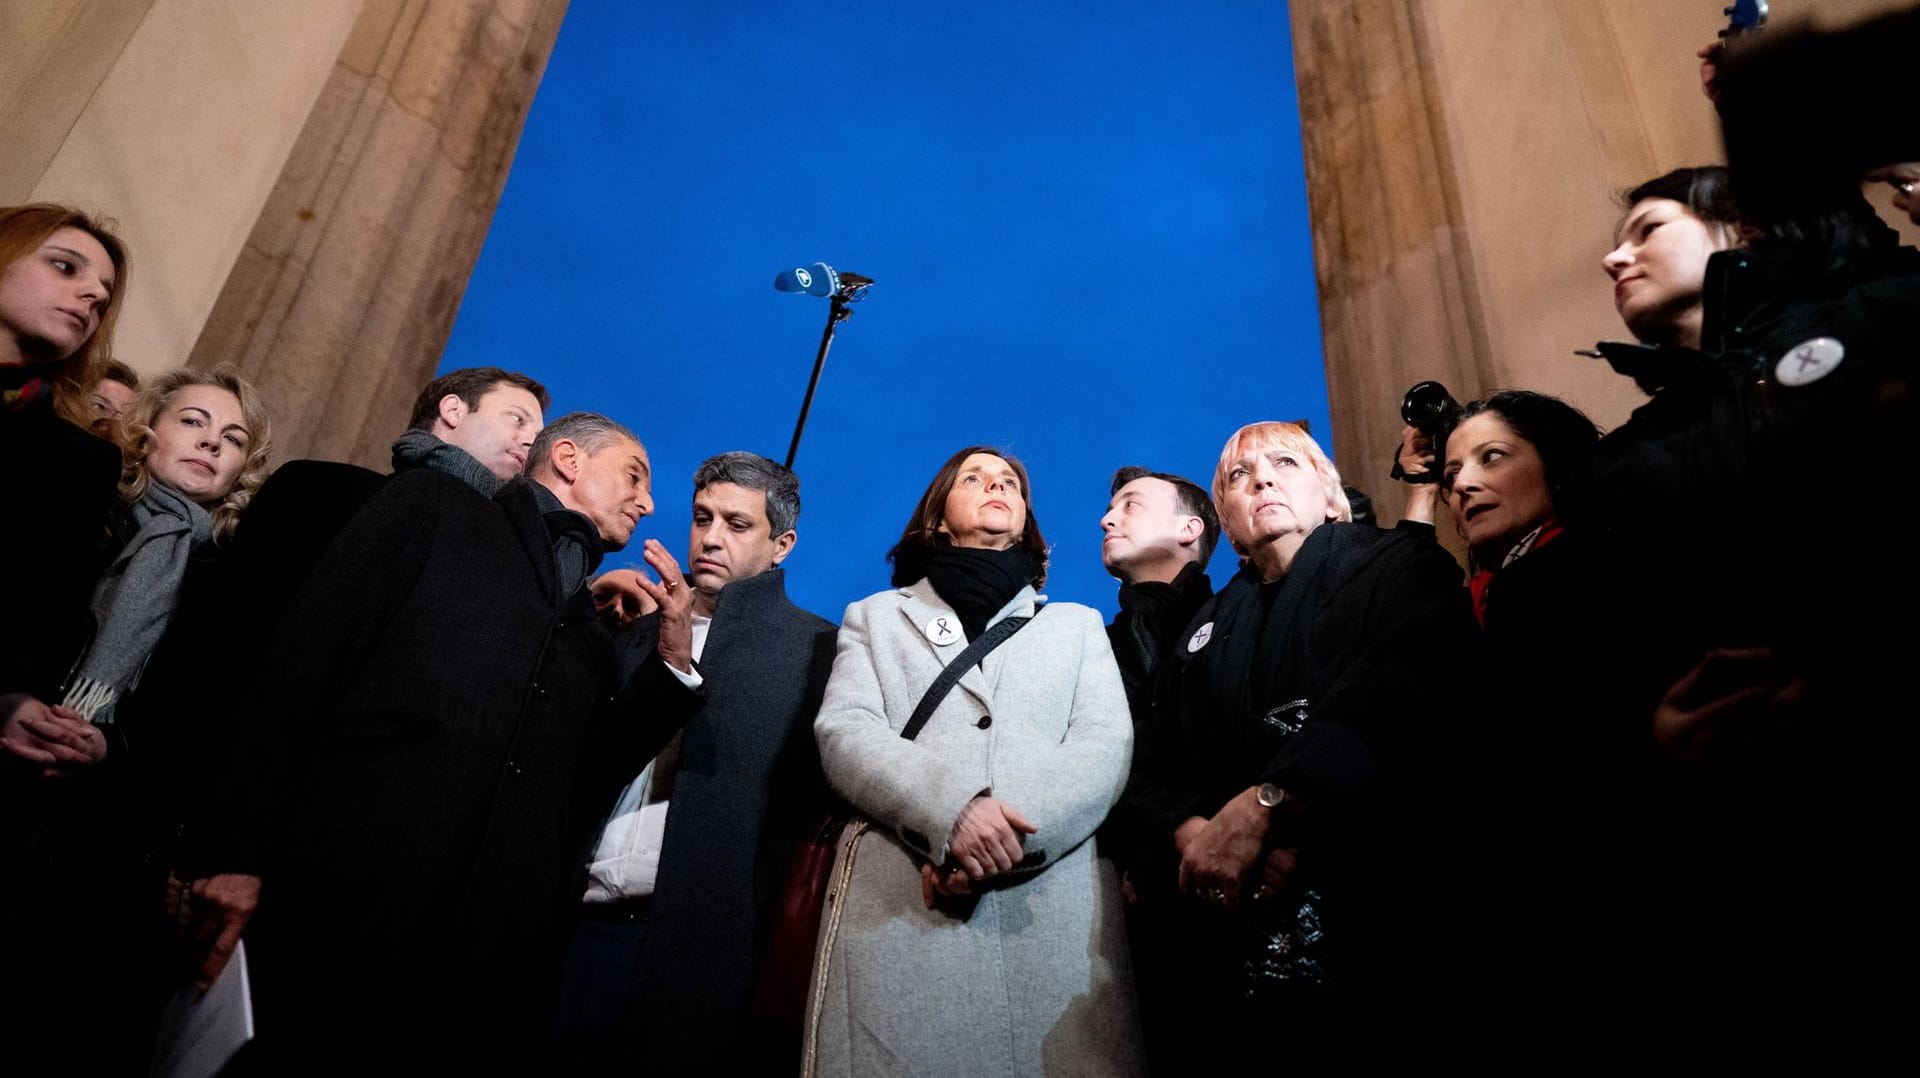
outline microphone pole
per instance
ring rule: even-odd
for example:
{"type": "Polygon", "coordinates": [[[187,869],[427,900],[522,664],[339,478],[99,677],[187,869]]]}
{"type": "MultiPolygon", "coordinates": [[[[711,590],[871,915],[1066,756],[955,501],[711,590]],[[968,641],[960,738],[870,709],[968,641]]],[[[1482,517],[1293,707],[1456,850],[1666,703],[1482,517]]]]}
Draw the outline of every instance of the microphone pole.
{"type": "Polygon", "coordinates": [[[850,305],[862,299],[874,280],[858,273],[836,271],[824,262],[817,262],[809,266],[791,268],[776,275],[774,285],[776,291],[830,297],[829,314],[791,441],[785,464],[790,471],[794,463],[805,426],[837,325],[852,315],[850,305]]]}
{"type": "Polygon", "coordinates": [[[850,316],[851,312],[847,298],[848,289],[844,287],[834,292],[831,299],[828,319],[823,332],[807,389],[801,406],[784,466],[791,471],[796,458],[803,431],[834,335],[837,325],[850,316]]]}

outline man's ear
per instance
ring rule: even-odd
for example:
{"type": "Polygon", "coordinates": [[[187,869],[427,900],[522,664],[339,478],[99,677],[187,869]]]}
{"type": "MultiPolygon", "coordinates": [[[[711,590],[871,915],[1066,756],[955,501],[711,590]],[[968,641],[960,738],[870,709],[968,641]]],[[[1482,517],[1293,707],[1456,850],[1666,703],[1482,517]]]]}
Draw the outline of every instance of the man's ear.
{"type": "Polygon", "coordinates": [[[1204,522],[1198,516],[1188,516],[1183,518],[1182,522],[1176,534],[1176,542],[1183,547],[1191,547],[1196,545],[1204,535],[1204,522]]]}
{"type": "Polygon", "coordinates": [[[466,403],[458,394],[451,393],[442,397],[437,406],[438,421],[450,430],[457,429],[470,411],[466,403]]]}
{"type": "Polygon", "coordinates": [[[581,465],[584,455],[581,451],[579,445],[570,439],[561,438],[554,441],[548,459],[549,465],[554,474],[568,484],[572,484],[578,480],[581,465]]]}
{"type": "Polygon", "coordinates": [[[773,559],[773,565],[777,567],[782,563],[791,552],[797,541],[797,530],[790,529],[774,540],[775,548],[773,559]]]}

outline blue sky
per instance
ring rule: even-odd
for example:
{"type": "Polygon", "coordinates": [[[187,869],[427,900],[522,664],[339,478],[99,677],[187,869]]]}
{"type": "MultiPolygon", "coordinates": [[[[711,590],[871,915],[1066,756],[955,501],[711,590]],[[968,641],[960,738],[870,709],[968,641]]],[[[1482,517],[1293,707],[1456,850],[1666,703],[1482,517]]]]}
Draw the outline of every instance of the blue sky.
{"type": "MultiPolygon", "coordinates": [[[[1033,472],[1035,512],[1054,548],[1048,595],[1113,611],[1115,583],[1099,565],[1099,520],[1113,469],[1133,462],[1207,482],[1222,442],[1242,422],[1305,417],[1330,445],[1288,28],[1281,4],[1048,4],[1043,7],[682,5],[577,0],[570,7],[441,368],[494,363],[532,373],[554,391],[554,411],[601,410],[633,426],[652,452],[658,508],[639,528],[684,559],[693,468],[710,453],[740,448],[783,459],[827,312],[826,300],[774,292],[776,270],[821,259],[879,282],[837,334],[796,465],[804,502],[788,589],[799,604],[836,621],[845,604],[887,586],[885,555],[938,464],[964,444],[1004,444],[1033,472]]],[[[1218,585],[1234,568],[1224,542],[1211,569],[1218,585]]],[[[637,561],[637,543],[608,564],[637,561]]]]}

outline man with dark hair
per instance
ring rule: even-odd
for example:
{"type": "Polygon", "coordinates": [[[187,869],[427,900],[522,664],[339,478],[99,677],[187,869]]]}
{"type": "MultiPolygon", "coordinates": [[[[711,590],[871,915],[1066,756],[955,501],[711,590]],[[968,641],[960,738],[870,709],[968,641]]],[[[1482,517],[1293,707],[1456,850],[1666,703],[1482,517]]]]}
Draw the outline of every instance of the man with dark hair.
{"type": "Polygon", "coordinates": [[[1108,512],[1101,518],[1103,565],[1123,583],[1119,593],[1120,611],[1107,631],[1122,672],[1130,707],[1138,724],[1151,700],[1153,680],[1162,654],[1212,592],[1205,570],[1222,529],[1208,492],[1185,478],[1132,465],[1119,470],[1113,478],[1108,512]]]}
{"type": "MultiPolygon", "coordinates": [[[[530,472],[489,495],[435,467],[412,469],[385,485],[328,550],[294,606],[272,653],[252,721],[279,729],[240,769],[243,800],[227,814],[228,842],[214,848],[193,893],[213,910],[217,953],[229,950],[265,887],[256,945],[263,1070],[530,1069],[544,1042],[567,919],[579,891],[578,804],[610,801],[615,788],[594,790],[596,768],[639,768],[671,734],[671,723],[633,704],[663,691],[638,674],[623,697],[615,644],[597,622],[585,581],[606,550],[619,550],[652,507],[648,455],[630,430],[602,416],[578,412],[555,421],[533,442],[530,472]]],[[[660,574],[663,597],[687,591],[676,564],[656,541],[644,555],[660,574]]],[[[664,618],[658,648],[664,656],[690,651],[684,625],[664,618]]]]}
{"type": "MultiPolygon", "coordinates": [[[[1101,518],[1103,565],[1121,581],[1118,613],[1107,632],[1120,669],[1134,726],[1136,764],[1168,743],[1164,719],[1155,715],[1158,684],[1172,650],[1187,645],[1193,627],[1189,623],[1213,593],[1205,570],[1222,530],[1210,493],[1184,477],[1129,465],[1114,473],[1108,512],[1101,518]]],[[[1171,889],[1148,885],[1148,880],[1173,881],[1178,862],[1159,835],[1156,794],[1145,788],[1137,765],[1123,797],[1100,833],[1103,854],[1113,856],[1127,874],[1128,927],[1134,953],[1145,1043],[1154,1070],[1178,1071],[1181,1060],[1179,1039],[1191,1033],[1176,1026],[1184,1017],[1178,997],[1186,988],[1171,980],[1180,967],[1169,949],[1177,945],[1165,930],[1171,889]]]]}
{"type": "MultiPolygon", "coordinates": [[[[528,448],[541,426],[541,412],[550,402],[544,386],[526,375],[491,366],[456,370],[431,381],[416,400],[408,431],[394,444],[395,471],[419,464],[443,466],[441,458],[447,455],[438,443],[453,447],[470,457],[501,483],[521,473],[526,466],[528,448]]],[[[453,467],[469,467],[463,460],[453,467]]]]}
{"type": "MultiPolygon", "coordinates": [[[[331,541],[390,478],[365,468],[333,461],[293,460],[280,467],[252,500],[229,553],[234,597],[258,636],[270,636],[293,597],[331,541]]],[[[456,370],[431,381],[416,402],[408,429],[393,443],[393,474],[424,467],[452,475],[488,496],[522,470],[550,399],[545,388],[528,376],[492,367],[456,370]]]]}
{"type": "Polygon", "coordinates": [[[789,469],[753,453],[729,452],[705,460],[696,471],[688,557],[690,596],[653,592],[662,609],[638,622],[621,642],[627,671],[655,671],[647,682],[665,689],[652,706],[660,715],[688,714],[683,731],[643,771],[617,776],[627,785],[596,843],[562,996],[560,1070],[588,1074],[596,1064],[674,1074],[767,1062],[768,1035],[746,1036],[748,1000],[768,918],[794,840],[818,817],[826,798],[811,729],[832,661],[836,628],[788,600],[781,567],[796,542],[800,481],[789,469]],[[691,650],[678,650],[664,632],[678,617],[690,618],[691,650]]]}

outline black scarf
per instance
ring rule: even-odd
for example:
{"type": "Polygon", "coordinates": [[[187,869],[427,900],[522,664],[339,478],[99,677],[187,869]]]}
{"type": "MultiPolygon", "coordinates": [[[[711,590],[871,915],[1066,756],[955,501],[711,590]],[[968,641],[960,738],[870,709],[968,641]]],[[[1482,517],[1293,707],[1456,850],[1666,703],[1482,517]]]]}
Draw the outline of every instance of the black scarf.
{"type": "Polygon", "coordinates": [[[595,526],[585,515],[568,508],[543,483],[533,482],[531,486],[553,545],[559,598],[563,600],[573,595],[602,560],[606,547],[595,526]]]}
{"type": "Polygon", "coordinates": [[[950,547],[934,548],[919,559],[921,573],[933,586],[943,600],[954,609],[969,640],[978,639],[990,620],[1031,581],[1037,570],[1032,556],[1022,547],[1003,550],[950,547]]]}
{"type": "MultiPolygon", "coordinates": [[[[1195,561],[1184,566],[1171,582],[1147,581],[1122,585],[1117,596],[1120,609],[1145,622],[1157,622],[1179,608],[1195,609],[1213,593],[1202,566],[1195,561]]],[[[1173,631],[1178,631],[1182,626],[1173,626],[1173,631]]]]}
{"type": "Polygon", "coordinates": [[[1211,584],[1200,563],[1187,563],[1171,582],[1147,581],[1122,585],[1117,596],[1120,610],[1109,631],[1131,703],[1137,710],[1150,699],[1151,685],[1161,658],[1199,609],[1213,594],[1211,584]]]}
{"type": "MultiPolygon", "coordinates": [[[[1202,660],[1196,664],[1211,696],[1223,715],[1258,726],[1265,715],[1288,704],[1315,696],[1311,684],[1317,673],[1311,652],[1310,625],[1339,528],[1324,524],[1306,538],[1287,573],[1275,582],[1263,582],[1250,561],[1223,590],[1202,660]]],[[[1265,725],[1284,734],[1287,716],[1278,716],[1282,726],[1268,721],[1265,725]]]]}

